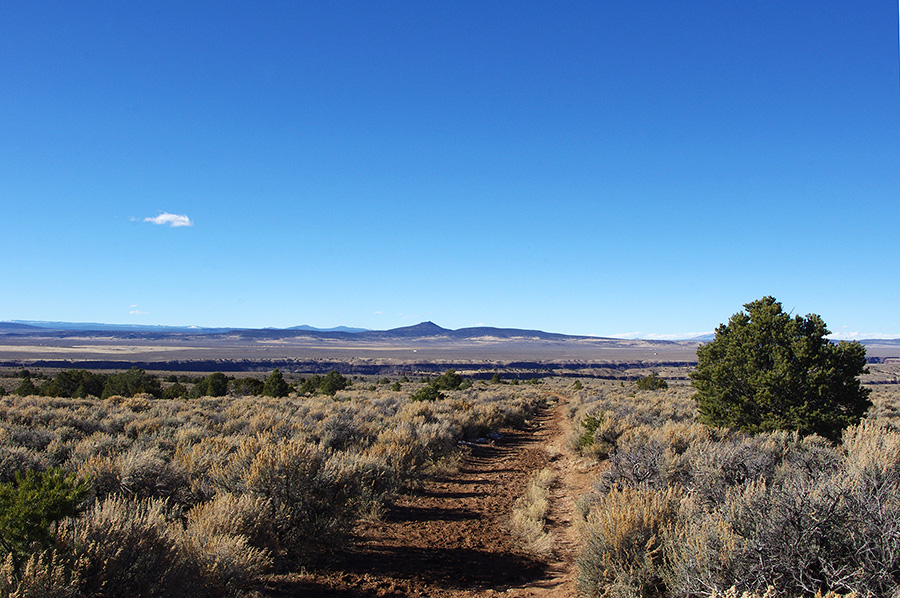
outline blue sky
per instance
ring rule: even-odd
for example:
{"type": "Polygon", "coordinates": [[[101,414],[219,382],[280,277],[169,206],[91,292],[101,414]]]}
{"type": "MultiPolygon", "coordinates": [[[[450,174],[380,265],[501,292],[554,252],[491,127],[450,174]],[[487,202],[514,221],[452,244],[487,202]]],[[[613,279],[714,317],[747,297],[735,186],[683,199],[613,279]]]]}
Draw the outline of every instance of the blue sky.
{"type": "Polygon", "coordinates": [[[124,2],[7,2],[0,12],[0,188],[5,283],[0,291],[0,320],[52,320],[179,325],[266,327],[343,325],[384,329],[430,320],[451,329],[482,324],[580,334],[666,335],[710,331],[750,301],[772,294],[796,314],[819,313],[837,336],[899,335],[900,89],[897,6],[887,2],[124,2]]]}

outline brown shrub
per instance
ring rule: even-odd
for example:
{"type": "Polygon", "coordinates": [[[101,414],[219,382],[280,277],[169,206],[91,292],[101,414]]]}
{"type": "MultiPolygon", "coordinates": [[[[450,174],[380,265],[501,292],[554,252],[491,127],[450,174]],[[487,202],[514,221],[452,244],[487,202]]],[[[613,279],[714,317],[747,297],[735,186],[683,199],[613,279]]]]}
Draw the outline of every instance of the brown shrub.
{"type": "Polygon", "coordinates": [[[196,572],[192,571],[181,550],[164,502],[152,499],[136,501],[121,497],[111,497],[97,503],[81,518],[69,521],[60,527],[58,540],[76,559],[76,572],[80,581],[80,590],[84,595],[96,597],[149,596],[159,597],[182,596],[198,591],[196,572]]]}
{"type": "Polygon", "coordinates": [[[275,546],[274,522],[268,519],[270,508],[266,499],[226,494],[221,494],[208,503],[192,508],[187,517],[187,525],[180,538],[187,558],[199,568],[206,590],[219,595],[239,595],[272,566],[272,550],[275,546]]]}
{"type": "Polygon", "coordinates": [[[24,564],[17,576],[11,553],[0,565],[0,598],[73,598],[79,595],[77,573],[73,573],[66,559],[61,557],[54,549],[40,553],[32,554],[24,564]]]}
{"type": "Polygon", "coordinates": [[[639,491],[630,488],[614,489],[600,497],[588,512],[583,525],[583,551],[579,558],[578,589],[584,596],[644,596],[657,594],[662,590],[665,574],[663,554],[663,539],[669,528],[674,525],[682,494],[679,488],[671,487],[660,490],[639,491]]]}

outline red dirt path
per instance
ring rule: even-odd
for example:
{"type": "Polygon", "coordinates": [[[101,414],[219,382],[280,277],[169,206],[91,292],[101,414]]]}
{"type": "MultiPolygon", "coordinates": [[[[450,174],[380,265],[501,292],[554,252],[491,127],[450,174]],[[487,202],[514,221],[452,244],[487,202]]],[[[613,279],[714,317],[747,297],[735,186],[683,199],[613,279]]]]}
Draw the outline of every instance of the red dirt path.
{"type": "Polygon", "coordinates": [[[356,531],[357,538],[329,557],[327,565],[309,572],[269,577],[262,594],[278,598],[290,596],[317,596],[338,598],[423,596],[443,598],[479,598],[491,596],[570,598],[576,596],[573,578],[577,537],[574,527],[574,498],[589,489],[589,464],[569,453],[565,440],[569,428],[565,402],[542,412],[527,430],[502,430],[503,438],[488,445],[473,447],[456,474],[426,480],[419,489],[400,497],[380,522],[361,524],[356,531]],[[526,483],[537,471],[550,466],[557,472],[557,482],[552,490],[548,528],[556,537],[553,555],[545,560],[525,554],[507,528],[514,501],[523,494],[526,483]]]}

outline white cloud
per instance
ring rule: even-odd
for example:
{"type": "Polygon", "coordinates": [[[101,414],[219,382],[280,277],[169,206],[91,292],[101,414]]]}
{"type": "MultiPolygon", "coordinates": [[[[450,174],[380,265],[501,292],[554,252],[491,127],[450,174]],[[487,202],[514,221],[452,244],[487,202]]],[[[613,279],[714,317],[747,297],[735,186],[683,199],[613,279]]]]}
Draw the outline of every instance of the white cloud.
{"type": "Polygon", "coordinates": [[[137,309],[129,310],[129,314],[134,315],[149,315],[149,312],[143,311],[137,309]]]}
{"type": "Polygon", "coordinates": [[[187,215],[181,215],[164,212],[155,217],[144,218],[143,221],[152,223],[158,225],[168,225],[171,227],[186,227],[193,226],[193,223],[187,215]]]}

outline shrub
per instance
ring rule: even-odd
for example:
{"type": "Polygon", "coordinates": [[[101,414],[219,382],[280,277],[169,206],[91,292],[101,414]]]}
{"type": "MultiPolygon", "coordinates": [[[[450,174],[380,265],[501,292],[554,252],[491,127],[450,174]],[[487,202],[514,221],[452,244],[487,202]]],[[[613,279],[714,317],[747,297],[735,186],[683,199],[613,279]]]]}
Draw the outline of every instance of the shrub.
{"type": "Polygon", "coordinates": [[[452,369],[448,369],[445,373],[437,377],[431,384],[436,390],[457,390],[464,382],[464,378],[452,369]]]}
{"type": "Polygon", "coordinates": [[[272,566],[271,550],[275,548],[274,525],[268,517],[270,510],[267,499],[245,495],[220,494],[210,502],[193,508],[188,514],[186,528],[182,535],[182,542],[188,558],[199,566],[205,588],[217,595],[241,595],[241,590],[247,589],[258,577],[272,566]]]}
{"type": "Polygon", "coordinates": [[[190,393],[190,397],[197,398],[206,396],[213,397],[225,396],[228,391],[228,379],[222,372],[216,372],[207,376],[195,384],[190,393]]]}
{"type": "Polygon", "coordinates": [[[421,388],[416,391],[411,395],[410,399],[417,402],[426,401],[435,401],[444,398],[444,395],[436,387],[429,385],[421,388]]]}
{"type": "Polygon", "coordinates": [[[79,584],[77,572],[73,572],[66,557],[52,549],[30,555],[21,567],[16,567],[12,554],[7,555],[6,560],[0,563],[0,598],[75,598],[81,595],[78,588],[79,584]]]}
{"type": "Polygon", "coordinates": [[[246,494],[238,495],[224,492],[216,495],[212,500],[196,506],[189,511],[186,519],[188,532],[199,537],[209,537],[228,534],[246,537],[249,545],[264,550],[274,551],[278,548],[275,530],[276,522],[270,518],[271,506],[268,498],[246,494]]]}
{"type": "MultiPolygon", "coordinates": [[[[711,596],[733,587],[740,591],[763,593],[771,586],[782,596],[811,596],[819,592],[856,592],[863,596],[888,596],[900,586],[900,554],[896,549],[900,531],[900,431],[872,423],[847,428],[843,450],[820,437],[778,431],[752,436],[739,433],[699,433],[704,427],[673,424],[661,429],[638,428],[624,435],[597,487],[601,494],[593,494],[581,504],[592,534],[600,534],[602,541],[588,540],[581,561],[584,573],[598,589],[602,579],[619,593],[664,591],[669,596],[711,596]],[[610,533],[597,526],[607,514],[630,504],[647,504],[661,492],[678,492],[681,498],[677,509],[668,511],[669,521],[653,539],[653,570],[656,577],[634,576],[634,556],[605,549],[610,533]]],[[[614,524],[625,531],[632,524],[620,520],[614,524]]]]}
{"type": "Polygon", "coordinates": [[[38,394],[39,390],[37,386],[33,382],[30,376],[25,376],[14,392],[17,395],[23,397],[30,396],[38,394]]]}
{"type": "Polygon", "coordinates": [[[661,378],[655,373],[651,373],[650,375],[637,379],[636,384],[637,388],[641,390],[663,390],[668,388],[668,384],[665,380],[661,378]]]}
{"type": "Polygon", "coordinates": [[[257,396],[263,394],[264,382],[255,378],[246,377],[248,378],[235,379],[231,384],[231,393],[235,396],[257,396]]]}
{"type": "Polygon", "coordinates": [[[577,445],[578,449],[583,449],[586,447],[594,444],[594,435],[596,431],[601,425],[604,419],[601,413],[599,416],[591,415],[586,416],[579,422],[584,431],[578,439],[577,445]]]}
{"type": "Polygon", "coordinates": [[[241,535],[225,534],[209,536],[197,535],[188,530],[183,539],[185,554],[199,570],[204,592],[212,596],[245,596],[243,592],[255,583],[261,575],[272,566],[272,559],[269,553],[249,545],[247,538],[241,535]]]}
{"type": "Polygon", "coordinates": [[[46,465],[35,451],[19,446],[8,447],[6,446],[0,446],[0,483],[5,483],[12,482],[16,475],[26,470],[37,470],[44,469],[46,465]]]}
{"type": "Polygon", "coordinates": [[[317,375],[312,376],[300,385],[299,392],[303,394],[311,394],[316,393],[320,394],[333,395],[338,391],[347,388],[352,382],[334,370],[330,370],[324,377],[317,375]]]}
{"type": "Polygon", "coordinates": [[[192,570],[179,546],[165,503],[155,500],[134,501],[123,497],[111,497],[95,504],[82,518],[69,521],[60,528],[60,543],[75,557],[76,571],[84,594],[100,598],[119,598],[126,596],[178,597],[196,593],[198,576],[196,570],[192,570]]]}
{"type": "Polygon", "coordinates": [[[16,473],[14,481],[0,485],[0,545],[5,553],[12,553],[16,559],[22,559],[32,552],[36,546],[40,550],[49,548],[52,538],[50,527],[57,522],[78,513],[80,504],[87,495],[88,487],[86,483],[78,481],[74,475],[67,475],[58,468],[41,472],[29,471],[16,473]]]}
{"type": "Polygon", "coordinates": [[[178,382],[175,382],[163,390],[162,397],[164,399],[170,400],[180,398],[187,394],[188,394],[188,389],[182,384],[178,382]]]}
{"type": "Polygon", "coordinates": [[[244,481],[246,490],[269,500],[271,519],[278,522],[278,544],[287,551],[301,554],[323,549],[325,540],[339,535],[345,530],[352,515],[353,480],[348,471],[342,469],[325,453],[302,441],[289,440],[276,443],[266,443],[261,446],[246,471],[244,481]]]}
{"type": "Polygon", "coordinates": [[[43,396],[83,398],[89,396],[98,397],[102,395],[103,389],[107,380],[107,376],[86,371],[73,369],[60,372],[53,378],[46,381],[41,385],[40,392],[43,396]]]}
{"type": "Polygon", "coordinates": [[[682,495],[680,489],[674,488],[644,492],[629,488],[615,489],[600,497],[588,513],[584,525],[584,548],[579,560],[578,588],[583,595],[592,597],[607,596],[646,596],[659,594],[663,588],[664,569],[663,556],[663,536],[674,521],[682,495]]]}
{"type": "Polygon", "coordinates": [[[553,535],[546,531],[546,518],[550,508],[549,497],[550,489],[556,479],[552,469],[545,468],[534,475],[526,487],[525,493],[515,502],[510,522],[511,530],[522,542],[528,552],[544,557],[549,556],[553,546],[553,535]]]}
{"type": "Polygon", "coordinates": [[[319,385],[318,390],[320,393],[333,396],[337,391],[342,390],[350,386],[350,381],[335,370],[330,370],[325,376],[319,385]]]}

